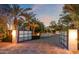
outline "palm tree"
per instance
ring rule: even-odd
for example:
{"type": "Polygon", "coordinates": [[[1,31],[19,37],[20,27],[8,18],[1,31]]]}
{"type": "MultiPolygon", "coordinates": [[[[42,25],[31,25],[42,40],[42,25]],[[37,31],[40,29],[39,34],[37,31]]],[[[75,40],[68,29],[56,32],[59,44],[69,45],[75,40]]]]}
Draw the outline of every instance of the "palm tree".
{"type": "Polygon", "coordinates": [[[31,22],[34,22],[36,19],[35,15],[37,15],[32,12],[28,12],[30,13],[24,13],[20,14],[22,15],[26,18],[27,24],[24,24],[28,26],[26,26],[28,31],[29,29],[30,31],[31,26],[31,22]]]}
{"type": "Polygon", "coordinates": [[[43,32],[44,32],[44,24],[37,19],[36,17],[32,16],[34,18],[31,18],[30,27],[33,32],[33,35],[36,35],[34,34],[40,32],[38,33],[43,32]]]}
{"type": "Polygon", "coordinates": [[[15,4],[11,5],[13,7],[10,9],[10,13],[12,17],[10,18],[13,18],[13,26],[14,24],[13,28],[16,29],[17,29],[17,27],[18,23],[17,18],[21,16],[22,14],[27,13],[27,11],[31,10],[31,8],[27,8],[23,9],[25,8],[20,8],[20,6],[15,4]]]}

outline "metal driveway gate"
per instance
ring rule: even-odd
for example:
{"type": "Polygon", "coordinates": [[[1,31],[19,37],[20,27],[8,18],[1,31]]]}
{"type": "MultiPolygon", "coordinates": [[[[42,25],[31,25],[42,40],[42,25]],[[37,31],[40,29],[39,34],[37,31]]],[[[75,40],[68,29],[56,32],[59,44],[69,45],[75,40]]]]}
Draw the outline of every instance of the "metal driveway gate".
{"type": "Polygon", "coordinates": [[[67,36],[68,38],[67,32],[62,32],[60,36],[60,42],[64,47],[68,49],[68,40],[67,36]]]}
{"type": "Polygon", "coordinates": [[[18,42],[26,41],[27,40],[31,40],[32,38],[32,31],[18,31],[18,42]]]}

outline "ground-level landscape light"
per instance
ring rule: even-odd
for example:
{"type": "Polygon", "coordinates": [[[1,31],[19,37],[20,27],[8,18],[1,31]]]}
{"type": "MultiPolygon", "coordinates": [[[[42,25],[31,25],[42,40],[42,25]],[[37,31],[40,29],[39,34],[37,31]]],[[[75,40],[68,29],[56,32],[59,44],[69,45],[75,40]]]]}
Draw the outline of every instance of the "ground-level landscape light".
{"type": "Polygon", "coordinates": [[[76,29],[69,29],[68,32],[68,49],[71,50],[77,50],[78,48],[77,49],[78,42],[77,44],[78,36],[78,30],[76,29]]]}

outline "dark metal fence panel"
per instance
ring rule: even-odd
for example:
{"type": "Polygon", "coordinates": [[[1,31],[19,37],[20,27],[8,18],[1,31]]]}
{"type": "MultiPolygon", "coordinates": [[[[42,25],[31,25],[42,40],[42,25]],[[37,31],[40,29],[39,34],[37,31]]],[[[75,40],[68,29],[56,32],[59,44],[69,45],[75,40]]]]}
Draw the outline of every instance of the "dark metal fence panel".
{"type": "Polygon", "coordinates": [[[18,35],[19,38],[18,39],[19,42],[29,40],[33,39],[32,38],[32,31],[18,31],[19,34],[18,35]]]}
{"type": "Polygon", "coordinates": [[[68,38],[67,32],[62,32],[60,35],[60,41],[61,45],[62,45],[66,48],[68,48],[68,40],[67,36],[68,38]]]}

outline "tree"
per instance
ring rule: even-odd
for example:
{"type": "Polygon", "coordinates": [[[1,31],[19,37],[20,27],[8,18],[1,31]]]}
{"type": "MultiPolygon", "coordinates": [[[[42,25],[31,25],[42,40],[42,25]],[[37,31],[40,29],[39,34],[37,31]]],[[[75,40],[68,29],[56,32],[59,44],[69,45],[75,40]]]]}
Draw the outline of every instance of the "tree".
{"type": "Polygon", "coordinates": [[[49,27],[48,27],[51,33],[53,31],[54,33],[57,29],[56,30],[57,26],[57,25],[55,21],[51,21],[49,27]]]}
{"type": "Polygon", "coordinates": [[[44,29],[45,27],[43,23],[39,21],[37,21],[38,27],[37,26],[35,31],[38,32],[44,32],[44,29]]]}
{"type": "Polygon", "coordinates": [[[55,21],[51,21],[50,23],[50,27],[54,29],[55,29],[56,25],[56,22],[55,21]]]}
{"type": "MultiPolygon", "coordinates": [[[[62,30],[65,30],[71,27],[71,24],[74,24],[71,22],[73,22],[70,16],[68,15],[64,15],[66,16],[62,16],[59,20],[58,22],[62,24],[60,25],[62,25],[64,29],[62,30]]],[[[73,26],[72,25],[72,27],[73,27],[73,26]]]]}
{"type": "Polygon", "coordinates": [[[72,25],[72,27],[77,28],[79,28],[79,5],[77,4],[65,4],[63,8],[63,15],[66,15],[62,17],[65,21],[65,22],[72,23],[69,25],[72,25]],[[69,21],[66,21],[67,20],[69,21]]]}
{"type": "MultiPolygon", "coordinates": [[[[62,31],[64,31],[68,29],[68,21],[66,21],[63,19],[59,19],[57,25],[57,30],[62,31]]],[[[67,20],[67,19],[66,18],[66,20],[67,20]]]]}
{"type": "Polygon", "coordinates": [[[30,22],[31,26],[31,30],[33,31],[33,36],[34,34],[40,32],[38,33],[43,32],[44,32],[44,24],[37,19],[36,18],[32,18],[34,19],[31,19],[31,24],[30,22]]]}
{"type": "MultiPolygon", "coordinates": [[[[20,6],[15,4],[11,5],[12,7],[10,10],[10,14],[11,16],[9,17],[13,18],[11,22],[9,23],[13,22],[13,26],[14,24],[13,28],[16,29],[17,29],[18,21],[18,19],[17,18],[26,13],[27,13],[27,11],[31,10],[31,8],[27,8],[23,9],[25,8],[20,8],[20,6]]],[[[10,20],[11,20],[11,19],[10,18],[10,20]]]]}

